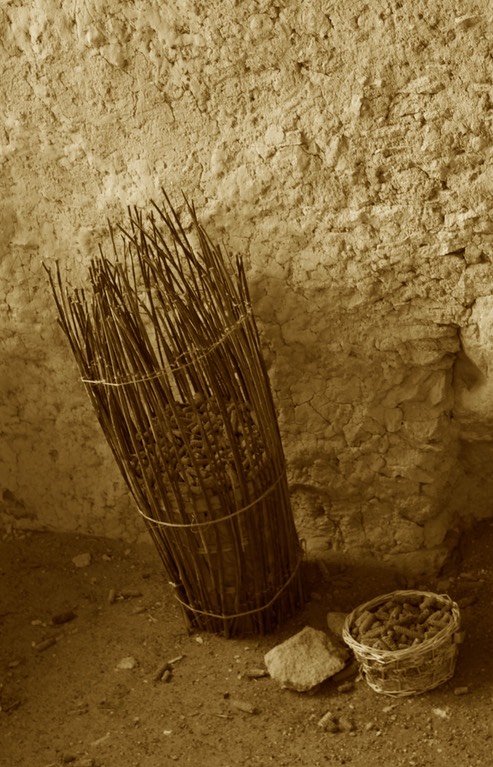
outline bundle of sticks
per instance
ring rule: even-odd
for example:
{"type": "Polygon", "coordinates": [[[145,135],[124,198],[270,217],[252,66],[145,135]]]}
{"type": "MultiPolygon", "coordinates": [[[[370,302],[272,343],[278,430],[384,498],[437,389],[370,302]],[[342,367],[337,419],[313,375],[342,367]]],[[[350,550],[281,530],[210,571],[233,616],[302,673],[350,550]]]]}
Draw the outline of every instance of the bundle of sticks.
{"type": "Polygon", "coordinates": [[[90,263],[88,287],[76,289],[63,279],[59,265],[47,270],[62,329],[67,338],[105,436],[155,544],[190,627],[223,633],[227,636],[272,631],[302,603],[300,545],[294,523],[287,484],[285,461],[274,403],[241,258],[231,259],[209,237],[200,223],[193,205],[185,200],[189,234],[166,194],[162,205],[153,204],[149,214],[130,209],[127,226],[110,227],[112,246],[110,258],[101,247],[90,263]]]}

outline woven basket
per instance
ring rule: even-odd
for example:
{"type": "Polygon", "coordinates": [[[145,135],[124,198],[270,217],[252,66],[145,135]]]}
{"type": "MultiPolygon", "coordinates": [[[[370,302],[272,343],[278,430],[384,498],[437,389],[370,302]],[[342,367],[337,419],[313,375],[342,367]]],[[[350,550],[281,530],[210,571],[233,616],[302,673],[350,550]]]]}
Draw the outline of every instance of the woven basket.
{"type": "Polygon", "coordinates": [[[161,503],[159,520],[144,516],[160,554],[167,546],[173,551],[176,574],[176,582],[171,582],[189,628],[219,632],[227,636],[252,633],[262,633],[275,629],[282,621],[282,616],[291,614],[302,601],[301,571],[302,551],[296,538],[289,534],[284,515],[286,485],[284,476],[261,494],[250,482],[248,488],[252,502],[242,505],[239,487],[232,488],[230,511],[226,513],[225,500],[210,492],[207,498],[197,496],[187,497],[188,487],[182,486],[182,495],[167,496],[165,506],[161,503]]]}
{"type": "MultiPolygon", "coordinates": [[[[352,650],[360,666],[361,671],[370,687],[378,693],[393,696],[417,695],[435,688],[449,680],[454,674],[458,650],[458,643],[461,639],[460,630],[460,614],[458,606],[449,596],[423,591],[406,590],[393,592],[376,598],[358,607],[347,616],[343,629],[343,639],[352,650]],[[425,600],[435,606],[432,615],[442,610],[446,625],[431,638],[415,639],[416,644],[400,649],[383,649],[373,646],[355,638],[358,634],[358,625],[368,619],[368,614],[372,615],[377,627],[372,633],[378,633],[378,616],[386,615],[394,605],[413,605],[416,611],[421,609],[420,605],[426,604],[425,600]]],[[[402,624],[397,616],[393,625],[391,619],[392,609],[385,623],[385,637],[395,636],[402,624]]],[[[426,613],[422,610],[417,620],[424,627],[426,623],[426,613]]],[[[415,629],[407,629],[410,635],[415,629]]]]}
{"type": "Polygon", "coordinates": [[[55,277],[48,273],[62,328],[68,338],[86,388],[114,457],[149,531],[184,613],[188,628],[208,630],[232,636],[273,631],[303,603],[301,573],[302,551],[291,507],[282,442],[268,372],[261,353],[261,340],[252,310],[246,274],[240,257],[233,260],[211,241],[197,219],[193,205],[186,203],[189,234],[166,196],[162,210],[154,203],[148,217],[135,209],[126,228],[110,231],[114,253],[108,259],[103,252],[91,260],[88,288],[65,288],[58,263],[55,277]]]}

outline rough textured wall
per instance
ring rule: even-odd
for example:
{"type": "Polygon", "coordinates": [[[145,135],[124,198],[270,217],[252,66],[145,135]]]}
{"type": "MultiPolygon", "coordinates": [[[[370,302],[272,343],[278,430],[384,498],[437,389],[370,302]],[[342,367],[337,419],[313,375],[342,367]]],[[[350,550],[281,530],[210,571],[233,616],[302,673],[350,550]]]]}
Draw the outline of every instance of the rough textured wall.
{"type": "Polygon", "coordinates": [[[347,3],[313,0],[175,0],[171,1],[32,0],[29,4],[6,0],[0,9],[3,123],[0,136],[0,280],[4,299],[1,320],[1,518],[8,523],[133,536],[142,529],[98,429],[55,319],[42,265],[59,259],[81,277],[97,243],[106,239],[106,217],[122,221],[128,204],[146,205],[163,184],[176,202],[182,190],[193,199],[211,236],[244,255],[280,418],[298,523],[310,549],[343,549],[421,568],[437,564],[446,551],[451,531],[467,518],[491,515],[489,466],[492,455],[493,387],[489,373],[493,358],[492,102],[493,84],[491,5],[483,0],[376,0],[347,3]]]}

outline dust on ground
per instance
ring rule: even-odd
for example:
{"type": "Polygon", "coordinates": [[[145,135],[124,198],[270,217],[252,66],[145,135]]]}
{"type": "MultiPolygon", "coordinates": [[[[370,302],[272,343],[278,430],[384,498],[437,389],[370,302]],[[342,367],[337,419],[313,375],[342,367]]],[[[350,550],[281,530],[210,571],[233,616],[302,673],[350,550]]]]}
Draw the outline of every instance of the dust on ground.
{"type": "Polygon", "coordinates": [[[459,549],[441,573],[423,583],[403,583],[402,577],[382,569],[331,563],[322,568],[315,562],[305,563],[306,605],[273,635],[230,639],[202,632],[189,633],[153,545],[135,547],[113,540],[43,532],[6,534],[0,544],[0,763],[6,767],[161,767],[173,764],[203,767],[334,766],[370,767],[385,764],[395,767],[471,767],[492,765],[493,655],[492,651],[493,523],[485,520],[463,536],[459,549]],[[362,602],[406,585],[447,592],[459,602],[466,634],[452,681],[419,696],[396,698],[375,693],[363,679],[330,680],[308,694],[283,690],[271,677],[259,675],[266,652],[307,625],[325,630],[327,611],[349,611],[362,602]],[[347,732],[327,733],[317,724],[328,711],[353,723],[347,732]],[[164,678],[156,678],[169,662],[164,678]]]}

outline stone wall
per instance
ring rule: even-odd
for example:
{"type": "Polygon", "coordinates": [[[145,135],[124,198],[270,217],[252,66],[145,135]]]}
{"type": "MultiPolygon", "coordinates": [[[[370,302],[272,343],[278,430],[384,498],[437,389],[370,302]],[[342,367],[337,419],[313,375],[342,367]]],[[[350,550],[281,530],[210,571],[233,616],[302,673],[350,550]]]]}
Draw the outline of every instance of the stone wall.
{"type": "Polygon", "coordinates": [[[97,425],[56,320],[43,266],[58,260],[82,280],[98,242],[106,244],[106,220],[123,221],[128,205],[146,206],[164,187],[179,206],[181,190],[193,199],[210,235],[244,257],[281,424],[298,526],[311,552],[345,551],[419,569],[438,565],[461,525],[493,513],[489,465],[493,450],[493,387],[489,374],[493,360],[492,96],[493,76],[491,12],[481,0],[383,0],[340,2],[273,0],[138,0],[104,3],[97,0],[10,0],[0,6],[3,123],[0,127],[0,282],[5,299],[0,319],[1,379],[0,517],[6,525],[53,528],[129,537],[145,535],[97,425]]]}

